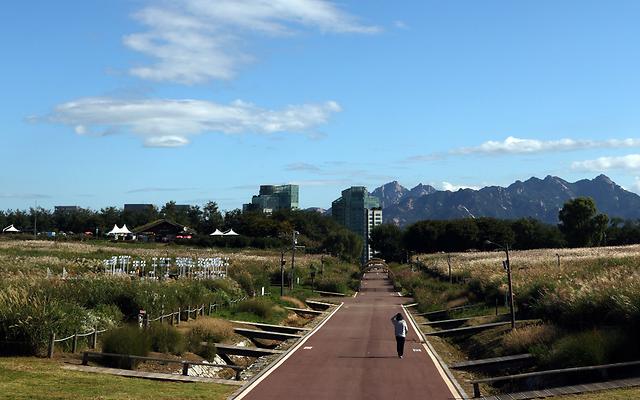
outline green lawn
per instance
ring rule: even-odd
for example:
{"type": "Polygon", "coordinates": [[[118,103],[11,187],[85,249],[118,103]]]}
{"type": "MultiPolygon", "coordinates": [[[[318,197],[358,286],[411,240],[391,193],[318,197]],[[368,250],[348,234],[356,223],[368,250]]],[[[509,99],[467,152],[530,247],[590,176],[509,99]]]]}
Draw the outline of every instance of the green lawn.
{"type": "Polygon", "coordinates": [[[165,382],[142,379],[119,377],[105,374],[87,373],[63,370],[61,361],[35,358],[0,358],[0,399],[71,399],[75,400],[88,399],[165,399],[169,400],[186,399],[225,399],[238,387],[217,384],[197,383],[183,383],[165,382]]]}
{"type": "Polygon", "coordinates": [[[603,391],[578,395],[561,396],[557,399],[568,400],[617,400],[640,399],[640,387],[636,387],[634,388],[620,389],[603,391]]]}

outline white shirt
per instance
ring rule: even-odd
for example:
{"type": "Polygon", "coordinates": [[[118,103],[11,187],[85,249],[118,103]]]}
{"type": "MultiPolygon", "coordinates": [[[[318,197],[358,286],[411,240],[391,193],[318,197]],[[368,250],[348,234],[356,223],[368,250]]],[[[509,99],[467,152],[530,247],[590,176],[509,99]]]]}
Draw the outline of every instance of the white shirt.
{"type": "Polygon", "coordinates": [[[406,337],[407,331],[407,324],[405,320],[404,319],[400,320],[396,320],[395,315],[391,320],[394,325],[395,331],[395,336],[404,337],[406,337]]]}

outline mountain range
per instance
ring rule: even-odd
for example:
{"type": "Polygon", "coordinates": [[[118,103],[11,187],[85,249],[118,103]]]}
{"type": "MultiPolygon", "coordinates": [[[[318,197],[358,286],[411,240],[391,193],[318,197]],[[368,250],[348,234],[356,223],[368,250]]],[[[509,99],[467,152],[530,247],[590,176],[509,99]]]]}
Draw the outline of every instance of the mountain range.
{"type": "Polygon", "coordinates": [[[432,219],[439,220],[474,217],[492,217],[504,219],[515,219],[525,217],[531,217],[547,223],[554,224],[558,223],[558,213],[566,201],[578,197],[591,197],[595,201],[598,211],[606,214],[611,218],[635,219],[640,218],[640,196],[624,189],[604,175],[600,175],[591,180],[586,179],[571,183],[554,176],[548,176],[543,179],[533,177],[525,181],[517,181],[507,187],[491,186],[477,190],[471,189],[461,189],[455,192],[437,190],[432,186],[420,184],[411,189],[405,188],[396,181],[390,182],[375,189],[372,194],[380,199],[384,222],[404,226],[420,220],[432,219]]]}

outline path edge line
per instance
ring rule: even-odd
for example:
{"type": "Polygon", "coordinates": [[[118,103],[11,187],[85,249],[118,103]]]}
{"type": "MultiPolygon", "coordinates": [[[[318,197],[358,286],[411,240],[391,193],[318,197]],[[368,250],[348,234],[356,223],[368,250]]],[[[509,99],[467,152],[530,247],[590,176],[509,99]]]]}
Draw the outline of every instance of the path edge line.
{"type": "Polygon", "coordinates": [[[413,316],[405,306],[401,305],[406,315],[408,315],[411,324],[413,328],[419,336],[422,343],[425,349],[437,368],[436,368],[444,379],[450,389],[454,388],[460,398],[466,400],[470,398],[455,378],[445,363],[427,339],[423,332],[419,329],[413,316]]]}
{"type": "Polygon", "coordinates": [[[272,363],[270,366],[263,370],[255,376],[244,386],[227,398],[230,400],[240,400],[250,393],[259,383],[265,379],[282,364],[312,336],[344,305],[344,302],[341,302],[336,309],[331,312],[327,317],[310,332],[306,335],[297,343],[272,363]]]}

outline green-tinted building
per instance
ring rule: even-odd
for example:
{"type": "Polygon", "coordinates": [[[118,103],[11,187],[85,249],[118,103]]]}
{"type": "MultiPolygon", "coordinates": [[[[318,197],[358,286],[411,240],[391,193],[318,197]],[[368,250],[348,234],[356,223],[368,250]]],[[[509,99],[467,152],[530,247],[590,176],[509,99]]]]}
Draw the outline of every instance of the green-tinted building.
{"type": "Polygon", "coordinates": [[[270,185],[261,185],[259,193],[257,196],[253,195],[251,203],[243,205],[243,211],[261,211],[268,214],[272,213],[274,211],[285,209],[291,210],[299,208],[299,185],[282,185],[278,186],[270,185]]]}
{"type": "Polygon", "coordinates": [[[382,224],[382,211],[380,207],[379,199],[370,195],[365,187],[361,186],[354,186],[350,188],[343,190],[340,198],[332,202],[332,206],[331,210],[332,216],[336,221],[349,229],[361,237],[364,241],[363,262],[367,261],[371,258],[372,254],[369,243],[370,231],[376,226],[382,224]]]}

